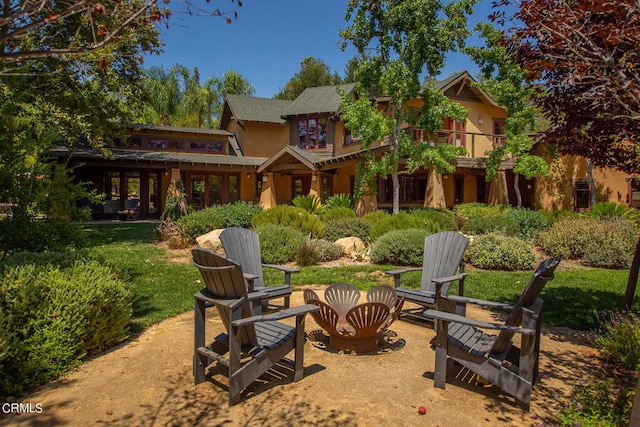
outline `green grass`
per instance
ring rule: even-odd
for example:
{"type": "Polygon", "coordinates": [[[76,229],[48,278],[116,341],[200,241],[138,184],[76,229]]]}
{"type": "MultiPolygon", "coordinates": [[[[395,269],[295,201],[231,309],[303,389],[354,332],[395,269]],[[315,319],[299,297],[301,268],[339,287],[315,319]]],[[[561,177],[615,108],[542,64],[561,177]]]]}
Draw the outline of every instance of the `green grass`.
{"type": "MultiPolygon", "coordinates": [[[[196,282],[200,279],[198,271],[190,264],[168,262],[168,252],[153,245],[155,224],[138,222],[127,223],[86,225],[84,229],[92,250],[106,259],[120,272],[127,277],[134,295],[133,318],[134,330],[138,330],[191,309],[194,295],[203,285],[196,282]]],[[[544,301],[543,322],[578,329],[591,329],[598,326],[598,314],[604,311],[619,309],[627,280],[628,270],[610,270],[596,269],[564,270],[559,267],[554,280],[547,284],[542,294],[544,301]]],[[[316,266],[302,268],[299,273],[292,275],[292,285],[298,288],[307,285],[327,285],[339,282],[351,283],[362,290],[381,284],[391,284],[390,277],[383,272],[394,268],[394,266],[366,265],[328,268],[316,266]]],[[[465,282],[465,294],[470,297],[513,304],[531,277],[531,272],[506,272],[471,270],[465,282]]],[[[402,280],[403,286],[419,288],[420,272],[403,274],[402,280]]],[[[282,279],[282,272],[265,269],[265,283],[279,283],[282,279]]]]}

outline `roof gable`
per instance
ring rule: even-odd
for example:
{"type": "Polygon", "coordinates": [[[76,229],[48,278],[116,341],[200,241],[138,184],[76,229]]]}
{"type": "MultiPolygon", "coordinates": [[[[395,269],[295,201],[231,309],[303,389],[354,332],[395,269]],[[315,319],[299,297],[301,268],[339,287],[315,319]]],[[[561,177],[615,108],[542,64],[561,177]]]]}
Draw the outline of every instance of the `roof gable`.
{"type": "Polygon", "coordinates": [[[490,104],[499,107],[498,103],[484,90],[474,85],[476,81],[466,70],[452,75],[443,80],[435,82],[435,86],[446,96],[450,99],[455,100],[457,99],[490,104]]]}
{"type": "Polygon", "coordinates": [[[355,83],[348,84],[314,87],[306,88],[292,103],[285,114],[287,116],[305,115],[323,113],[334,113],[339,110],[342,99],[338,91],[338,88],[347,93],[351,93],[355,88],[355,83]]]}
{"type": "Polygon", "coordinates": [[[230,94],[225,97],[225,107],[223,111],[223,117],[221,121],[221,129],[230,120],[263,122],[283,124],[287,122],[282,117],[293,101],[288,100],[272,99],[230,94]]]}

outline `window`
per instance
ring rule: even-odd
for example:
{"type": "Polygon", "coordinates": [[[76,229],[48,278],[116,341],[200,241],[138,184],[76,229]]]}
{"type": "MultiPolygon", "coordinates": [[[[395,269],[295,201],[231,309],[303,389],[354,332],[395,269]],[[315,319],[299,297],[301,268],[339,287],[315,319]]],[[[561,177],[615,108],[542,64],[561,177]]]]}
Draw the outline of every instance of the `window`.
{"type": "MultiPolygon", "coordinates": [[[[424,198],[427,185],[427,175],[421,175],[416,174],[412,175],[402,175],[399,177],[400,191],[399,200],[401,204],[416,204],[424,202],[424,198]]],[[[393,203],[393,187],[391,177],[379,184],[380,192],[379,199],[381,203],[393,203]]]]}
{"type": "Polygon", "coordinates": [[[151,139],[147,141],[149,148],[159,149],[160,148],[166,148],[167,145],[165,140],[159,139],[151,139]]]}
{"type": "Polygon", "coordinates": [[[179,141],[170,141],[169,144],[169,148],[175,150],[182,150],[183,148],[183,142],[179,141]]]}
{"type": "Polygon", "coordinates": [[[345,128],[345,130],[344,145],[348,145],[358,143],[362,142],[361,141],[359,137],[355,135],[353,135],[351,131],[345,128]]]}
{"type": "Polygon", "coordinates": [[[495,146],[500,146],[504,145],[504,141],[505,127],[506,124],[504,119],[493,119],[493,126],[494,142],[495,146]]]}
{"type": "Polygon", "coordinates": [[[238,186],[239,178],[239,174],[221,173],[198,173],[188,175],[188,190],[189,202],[194,208],[199,209],[206,207],[233,202],[239,200],[239,190],[238,186]]]}
{"type": "Polygon", "coordinates": [[[574,181],[573,189],[573,193],[574,211],[582,211],[590,207],[591,189],[588,180],[584,179],[585,180],[578,180],[574,181]]]}
{"type": "Polygon", "coordinates": [[[298,121],[298,139],[297,143],[299,148],[308,150],[315,149],[322,149],[327,147],[327,119],[307,119],[298,121]]]}
{"type": "Polygon", "coordinates": [[[448,130],[453,131],[449,133],[449,138],[447,142],[451,145],[458,147],[466,147],[465,137],[465,133],[464,135],[466,125],[465,121],[461,120],[454,120],[450,118],[447,121],[447,126],[448,130]]]}
{"type": "Polygon", "coordinates": [[[636,178],[630,179],[630,206],[637,209],[640,209],[640,179],[636,178]]]}
{"type": "Polygon", "coordinates": [[[302,195],[308,195],[310,191],[311,183],[311,176],[308,175],[304,176],[292,176],[292,198],[302,195]]]}

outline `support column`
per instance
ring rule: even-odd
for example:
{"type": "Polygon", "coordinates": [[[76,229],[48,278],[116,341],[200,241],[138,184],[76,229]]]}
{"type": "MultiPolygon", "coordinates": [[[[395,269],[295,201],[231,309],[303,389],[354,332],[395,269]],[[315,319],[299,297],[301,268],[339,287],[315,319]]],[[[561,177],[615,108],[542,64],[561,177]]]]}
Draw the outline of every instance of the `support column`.
{"type": "Polygon", "coordinates": [[[322,183],[321,177],[318,173],[313,173],[311,177],[311,183],[309,195],[318,197],[318,199],[321,199],[321,197],[322,191],[321,193],[322,187],[321,189],[322,183]]]}
{"type": "Polygon", "coordinates": [[[275,186],[275,180],[273,172],[265,172],[263,176],[262,188],[260,198],[260,203],[265,210],[276,206],[277,202],[275,186]]]}

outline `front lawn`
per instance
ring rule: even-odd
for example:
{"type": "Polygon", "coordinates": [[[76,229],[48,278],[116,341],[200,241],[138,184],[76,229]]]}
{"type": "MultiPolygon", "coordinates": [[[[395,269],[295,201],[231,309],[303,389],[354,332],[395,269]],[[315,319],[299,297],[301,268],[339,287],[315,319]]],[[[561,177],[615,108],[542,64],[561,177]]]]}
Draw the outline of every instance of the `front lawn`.
{"type": "MultiPolygon", "coordinates": [[[[102,256],[126,276],[134,294],[133,317],[134,330],[138,330],[191,309],[193,302],[193,294],[203,286],[197,269],[188,263],[171,261],[171,252],[153,245],[155,224],[140,222],[108,224],[88,224],[83,228],[90,242],[91,250],[102,256]]],[[[598,326],[598,314],[608,310],[618,311],[626,284],[628,270],[611,270],[587,268],[573,269],[563,269],[561,264],[554,280],[548,284],[542,294],[544,301],[543,322],[579,329],[591,329],[598,326]]],[[[352,283],[362,290],[381,284],[391,284],[390,277],[383,272],[396,267],[375,265],[357,265],[331,268],[320,266],[302,267],[300,273],[292,275],[292,286],[297,287],[308,285],[327,285],[338,282],[352,283]]],[[[531,272],[512,272],[469,270],[469,275],[465,283],[465,294],[471,297],[513,303],[531,276],[531,272]]],[[[419,287],[420,273],[407,273],[403,278],[403,286],[419,287]]],[[[281,273],[265,270],[266,283],[275,283],[281,279],[281,273]]]]}

